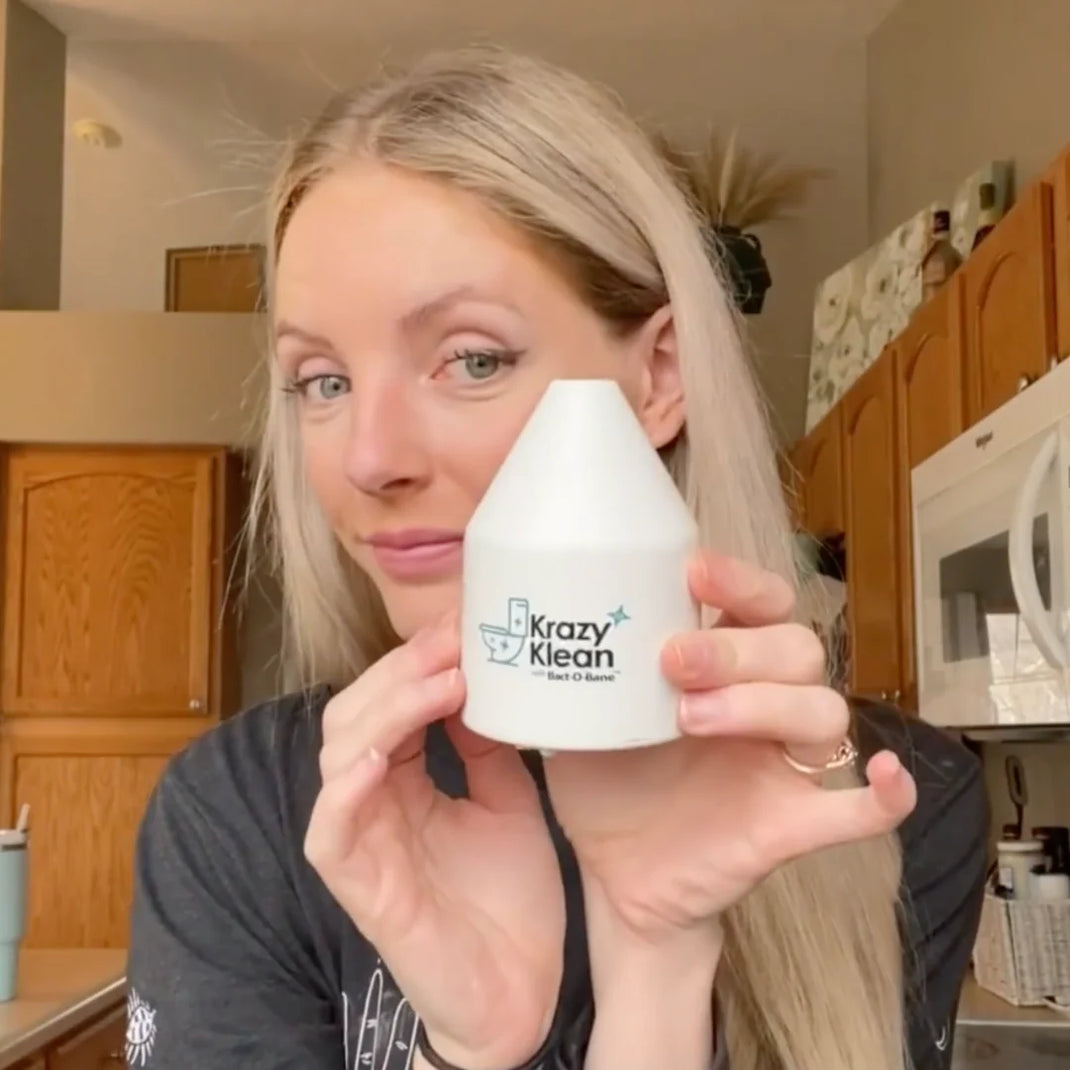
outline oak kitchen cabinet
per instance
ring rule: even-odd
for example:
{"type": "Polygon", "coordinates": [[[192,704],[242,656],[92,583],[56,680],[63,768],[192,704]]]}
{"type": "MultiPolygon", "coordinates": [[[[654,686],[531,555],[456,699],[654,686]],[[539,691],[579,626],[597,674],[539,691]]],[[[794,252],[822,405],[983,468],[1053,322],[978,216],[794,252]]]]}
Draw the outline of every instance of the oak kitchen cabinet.
{"type": "Polygon", "coordinates": [[[909,324],[812,432],[784,452],[791,469],[790,494],[798,501],[797,524],[818,538],[841,532],[845,537],[848,577],[848,645],[851,661],[850,689],[856,693],[897,698],[905,709],[916,709],[916,689],[910,477],[911,469],[1041,376],[1059,359],[1070,356],[1070,148],[1033,184],[936,297],[916,311],[909,324]]]}
{"type": "Polygon", "coordinates": [[[58,1043],[48,1054],[48,1070],[116,1070],[127,1065],[125,1055],[126,1007],[121,1005],[79,1031],[71,1037],[58,1043]]]}
{"type": "Polygon", "coordinates": [[[1043,182],[1035,183],[963,265],[966,342],[969,364],[967,408],[970,425],[993,412],[1026,385],[1042,376],[1056,356],[1054,281],[1054,238],[1052,230],[1052,188],[1043,182]]]}
{"type": "Polygon", "coordinates": [[[125,1049],[126,1023],[126,1001],[121,1001],[108,1010],[50,1044],[43,1050],[15,1064],[11,1070],[119,1070],[127,1065],[125,1049]]]}
{"type": "Polygon", "coordinates": [[[850,689],[853,694],[874,697],[897,697],[901,687],[899,596],[899,523],[896,504],[899,492],[896,465],[896,353],[887,351],[853,385],[842,400],[842,445],[847,577],[847,615],[850,640],[850,689]]]}
{"type": "Polygon", "coordinates": [[[807,437],[799,441],[788,456],[795,473],[796,513],[804,528],[819,538],[842,532],[844,525],[844,511],[842,457],[842,410],[837,406],[821,421],[807,437]]]}
{"type": "Polygon", "coordinates": [[[226,594],[243,500],[241,472],[237,458],[218,448],[92,448],[11,446],[2,455],[3,574],[6,579],[0,624],[4,655],[0,703],[0,820],[11,822],[22,803],[30,804],[32,832],[26,947],[126,947],[134,835],[146,801],[169,756],[238,706],[235,615],[226,594]]]}
{"type": "Polygon", "coordinates": [[[1070,149],[1056,161],[1045,177],[1045,182],[1052,188],[1052,220],[1056,324],[1056,349],[1059,360],[1070,356],[1070,149]]]}

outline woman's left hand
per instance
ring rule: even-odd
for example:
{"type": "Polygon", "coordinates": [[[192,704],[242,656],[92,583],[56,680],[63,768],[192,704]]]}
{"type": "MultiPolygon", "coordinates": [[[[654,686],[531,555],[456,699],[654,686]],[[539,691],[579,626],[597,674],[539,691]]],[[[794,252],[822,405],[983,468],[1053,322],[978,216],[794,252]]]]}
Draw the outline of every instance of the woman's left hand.
{"type": "Polygon", "coordinates": [[[793,608],[793,592],[782,578],[723,555],[705,551],[695,559],[688,575],[695,599],[722,612],[716,627],[674,637],[662,652],[662,671],[682,692],[680,715],[683,738],[661,746],[615,752],[559,753],[545,763],[554,809],[577,854],[589,899],[596,898],[621,926],[648,946],[676,939],[683,930],[703,929],[783,863],[822,848],[888,833],[912,811],[916,797],[914,781],[892,752],[879,752],[867,762],[864,785],[830,789],[785,761],[785,751],[807,765],[824,766],[847,736],[850,720],[844,699],[824,684],[824,650],[813,631],[789,621],[793,608]]]}

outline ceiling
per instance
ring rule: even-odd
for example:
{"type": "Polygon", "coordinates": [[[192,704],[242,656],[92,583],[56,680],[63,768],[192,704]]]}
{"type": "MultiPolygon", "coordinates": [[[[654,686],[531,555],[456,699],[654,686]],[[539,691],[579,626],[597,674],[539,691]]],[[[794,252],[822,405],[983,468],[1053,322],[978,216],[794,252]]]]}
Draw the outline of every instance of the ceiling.
{"type": "Polygon", "coordinates": [[[639,34],[658,39],[672,39],[698,32],[729,32],[766,26],[780,33],[793,30],[811,38],[816,32],[827,39],[859,40],[870,34],[898,0],[659,0],[655,5],[648,0],[542,0],[528,4],[520,0],[334,0],[28,0],[32,6],[70,36],[89,39],[171,39],[216,41],[297,39],[309,41],[337,39],[339,35],[405,35],[439,26],[483,34],[557,31],[570,37],[603,37],[639,34]]]}

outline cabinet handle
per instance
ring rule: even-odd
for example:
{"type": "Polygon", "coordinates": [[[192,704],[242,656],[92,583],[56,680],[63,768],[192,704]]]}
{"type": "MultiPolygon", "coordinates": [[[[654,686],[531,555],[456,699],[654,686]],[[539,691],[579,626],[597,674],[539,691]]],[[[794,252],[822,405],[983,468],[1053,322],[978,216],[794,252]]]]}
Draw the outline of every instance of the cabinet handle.
{"type": "Polygon", "coordinates": [[[99,1066],[108,1066],[112,1064],[116,1064],[126,1067],[126,1061],[125,1052],[120,1050],[113,1050],[105,1055],[100,1062],[99,1066]]]}
{"type": "Polygon", "coordinates": [[[1026,374],[1024,374],[1018,379],[1017,392],[1021,393],[1036,381],[1037,377],[1026,374]]]}
{"type": "Polygon", "coordinates": [[[189,709],[195,712],[200,711],[202,707],[202,702],[198,699],[194,698],[189,701],[189,709]]]}

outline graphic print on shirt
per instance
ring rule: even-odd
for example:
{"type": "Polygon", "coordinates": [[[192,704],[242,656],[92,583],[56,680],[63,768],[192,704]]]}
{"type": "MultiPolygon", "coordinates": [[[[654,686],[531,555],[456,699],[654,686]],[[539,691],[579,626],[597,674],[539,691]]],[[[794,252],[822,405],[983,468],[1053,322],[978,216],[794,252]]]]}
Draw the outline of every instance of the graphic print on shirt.
{"type": "Polygon", "coordinates": [[[129,1067],[146,1067],[152,1054],[156,1038],[156,1010],[140,997],[135,988],[130,987],[127,1000],[127,1025],[125,1037],[125,1050],[126,1062],[129,1067]]]}
{"type": "Polygon", "coordinates": [[[343,1038],[346,1070],[410,1070],[414,1062],[415,1039],[419,1020],[406,999],[386,982],[385,971],[380,961],[373,971],[358,1018],[357,1005],[343,992],[343,1038]]]}
{"type": "Polygon", "coordinates": [[[947,1023],[945,1023],[938,1038],[936,1039],[935,1044],[938,1050],[942,1052],[946,1051],[948,1047],[950,1039],[949,1028],[947,1023]]]}

